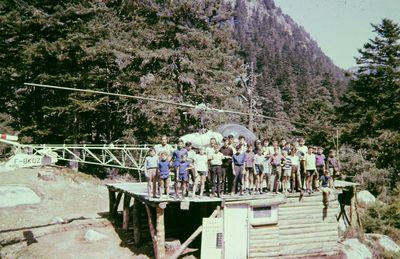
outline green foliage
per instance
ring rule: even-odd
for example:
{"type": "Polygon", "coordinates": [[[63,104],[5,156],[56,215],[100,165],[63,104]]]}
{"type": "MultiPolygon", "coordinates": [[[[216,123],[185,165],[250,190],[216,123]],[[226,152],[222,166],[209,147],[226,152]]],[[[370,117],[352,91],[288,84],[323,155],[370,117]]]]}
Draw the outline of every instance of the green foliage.
{"type": "Polygon", "coordinates": [[[387,192],[387,186],[390,181],[389,174],[388,170],[384,169],[380,169],[376,167],[375,163],[368,160],[364,159],[365,154],[365,150],[360,150],[356,151],[352,148],[348,146],[342,146],[339,153],[339,158],[341,165],[341,173],[345,179],[351,181],[359,183],[361,189],[368,189],[373,195],[377,196],[381,194],[386,196],[387,192]]]}
{"type": "MultiPolygon", "coordinates": [[[[214,107],[242,109],[236,98],[242,90],[237,86],[236,78],[242,71],[242,61],[235,56],[239,48],[230,37],[230,29],[225,23],[230,14],[216,1],[194,2],[190,1],[90,1],[20,1],[8,0],[1,4],[0,38],[5,39],[0,46],[0,86],[7,88],[2,98],[1,110],[6,110],[14,119],[13,128],[19,131],[21,135],[33,137],[35,142],[54,143],[107,143],[132,137],[131,142],[146,142],[163,133],[175,136],[194,130],[200,125],[196,112],[152,102],[126,100],[83,93],[75,93],[22,86],[24,82],[31,82],[144,96],[190,103],[207,103],[214,107]]],[[[214,126],[226,119],[225,115],[208,115],[208,126],[214,126]]]]}
{"type": "Polygon", "coordinates": [[[394,185],[398,179],[398,173],[400,169],[398,158],[400,154],[399,148],[400,132],[399,133],[400,97],[400,26],[389,19],[384,19],[381,24],[373,26],[377,36],[364,45],[363,49],[359,50],[361,56],[357,60],[359,67],[358,71],[351,82],[349,91],[344,98],[344,104],[339,111],[341,115],[341,122],[345,125],[344,129],[343,140],[354,145],[355,147],[367,150],[366,158],[377,163],[378,167],[383,168],[389,168],[392,174],[392,185],[394,185]]]}
{"type": "Polygon", "coordinates": [[[379,203],[369,208],[362,218],[363,225],[367,233],[377,233],[389,235],[394,241],[399,242],[400,240],[400,206],[399,202],[400,196],[400,190],[396,189],[393,194],[388,200],[387,204],[383,203],[379,203]]]}

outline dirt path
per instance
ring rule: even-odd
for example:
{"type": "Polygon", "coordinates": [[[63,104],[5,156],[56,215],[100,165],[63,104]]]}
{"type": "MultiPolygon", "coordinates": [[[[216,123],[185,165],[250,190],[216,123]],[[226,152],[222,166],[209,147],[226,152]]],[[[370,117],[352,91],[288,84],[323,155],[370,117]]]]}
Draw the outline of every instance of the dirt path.
{"type": "Polygon", "coordinates": [[[40,203],[0,208],[0,241],[24,239],[24,231],[33,235],[37,241],[28,246],[26,241],[0,248],[0,258],[129,258],[136,257],[130,249],[121,246],[121,240],[114,227],[104,216],[108,209],[108,193],[106,187],[98,180],[90,176],[65,169],[46,168],[42,169],[23,169],[0,173],[0,186],[9,186],[16,185],[28,187],[40,197],[40,203]],[[97,241],[85,241],[84,236],[89,229],[93,229],[102,234],[106,235],[105,239],[97,241]],[[59,224],[47,226],[61,218],[65,220],[83,217],[87,220],[76,220],[68,224],[59,224]],[[38,178],[38,173],[47,175],[42,179],[38,178]]]}

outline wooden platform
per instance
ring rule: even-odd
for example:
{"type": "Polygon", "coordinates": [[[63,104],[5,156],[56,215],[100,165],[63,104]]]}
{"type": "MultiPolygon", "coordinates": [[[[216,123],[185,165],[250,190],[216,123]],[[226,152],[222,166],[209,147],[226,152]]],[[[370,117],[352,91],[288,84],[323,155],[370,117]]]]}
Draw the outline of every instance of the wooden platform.
{"type": "MultiPolygon", "coordinates": [[[[148,204],[168,203],[185,202],[192,202],[196,203],[203,202],[217,202],[221,203],[226,202],[240,201],[253,200],[267,200],[284,199],[287,197],[300,197],[301,193],[289,193],[285,195],[281,193],[270,193],[256,194],[248,195],[250,194],[238,195],[222,195],[219,199],[218,197],[200,196],[193,196],[186,197],[182,199],[178,199],[174,198],[174,191],[172,187],[170,191],[170,196],[165,196],[158,198],[148,197],[147,190],[147,183],[113,183],[111,184],[106,184],[106,185],[110,191],[123,193],[140,200],[141,201],[148,204]]],[[[303,196],[322,196],[322,192],[315,192],[311,194],[304,193],[303,196]]]]}
{"type": "MultiPolygon", "coordinates": [[[[131,221],[133,228],[134,243],[138,246],[149,233],[153,243],[155,258],[166,258],[165,243],[165,235],[177,228],[183,231],[189,227],[184,225],[184,219],[191,219],[197,229],[192,229],[193,233],[187,239],[172,258],[177,258],[187,247],[202,231],[201,220],[206,217],[220,217],[227,203],[248,204],[249,207],[254,206],[277,205],[281,207],[279,214],[280,222],[275,226],[278,237],[271,241],[274,245],[281,243],[279,234],[283,236],[288,230],[284,227],[294,228],[298,222],[308,227],[310,219],[324,227],[319,234],[325,235],[325,228],[329,230],[331,234],[326,242],[333,247],[337,238],[334,234],[337,224],[335,215],[337,210],[337,192],[330,196],[330,208],[325,221],[322,199],[322,192],[316,192],[311,194],[303,193],[284,194],[280,193],[268,193],[249,195],[222,195],[221,197],[197,196],[180,199],[174,198],[174,191],[171,187],[169,197],[165,196],[161,198],[149,198],[147,194],[147,183],[111,183],[106,185],[109,191],[110,211],[110,219],[115,218],[121,200],[123,197],[123,229],[128,230],[128,225],[131,221]],[[194,219],[199,217],[199,223],[194,219]]],[[[251,239],[250,251],[256,257],[265,257],[260,252],[258,247],[260,238],[269,237],[271,235],[257,234],[261,227],[248,230],[255,233],[255,240],[251,239]]],[[[301,230],[295,241],[301,240],[301,230]]],[[[287,254],[280,247],[279,254],[287,254]]],[[[268,225],[265,231],[269,230],[268,225]]],[[[316,226],[312,225],[311,229],[316,226]]]]}

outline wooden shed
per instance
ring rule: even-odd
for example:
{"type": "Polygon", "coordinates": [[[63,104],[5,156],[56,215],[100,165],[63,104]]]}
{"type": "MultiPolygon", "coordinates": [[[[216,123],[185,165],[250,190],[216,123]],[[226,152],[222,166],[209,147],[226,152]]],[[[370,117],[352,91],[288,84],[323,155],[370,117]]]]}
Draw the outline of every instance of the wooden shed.
{"type": "Polygon", "coordinates": [[[339,209],[337,194],[333,193],[330,197],[329,206],[324,207],[322,200],[322,194],[318,192],[310,195],[290,194],[286,196],[282,194],[270,194],[239,196],[224,196],[220,198],[203,197],[199,198],[188,198],[183,200],[167,199],[147,199],[145,185],[133,183],[107,185],[110,193],[110,215],[115,215],[117,211],[119,202],[124,194],[123,226],[128,230],[128,224],[133,223],[134,242],[138,245],[145,240],[152,240],[154,248],[154,257],[159,258],[177,258],[189,247],[199,250],[201,259],[216,258],[238,259],[247,258],[294,258],[318,256],[335,256],[338,252],[338,228],[337,217],[339,209]],[[182,245],[173,251],[166,251],[165,240],[170,238],[179,239],[182,245]]]}

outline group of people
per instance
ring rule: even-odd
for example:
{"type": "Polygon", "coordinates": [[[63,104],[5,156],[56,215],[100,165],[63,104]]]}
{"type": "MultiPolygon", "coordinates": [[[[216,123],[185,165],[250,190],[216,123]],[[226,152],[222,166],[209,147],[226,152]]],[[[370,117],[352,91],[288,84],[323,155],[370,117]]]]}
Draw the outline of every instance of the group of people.
{"type": "Polygon", "coordinates": [[[178,141],[175,148],[169,144],[166,136],[162,137],[161,143],[150,150],[145,162],[145,173],[148,180],[148,197],[169,196],[171,177],[173,177],[176,198],[181,198],[189,195],[193,196],[197,195],[202,196],[206,193],[210,196],[215,196],[219,197],[224,194],[260,194],[264,192],[285,193],[304,192],[311,193],[315,191],[325,191],[331,188],[334,180],[340,173],[340,165],[335,156],[335,150],[330,150],[327,158],[324,154],[324,150],[320,147],[307,147],[303,138],[295,139],[290,142],[283,138],[279,141],[274,139],[257,140],[253,143],[248,143],[243,135],[236,139],[231,135],[222,139],[222,144],[218,144],[215,138],[210,139],[210,143],[208,147],[193,149],[191,142],[178,141]]]}

